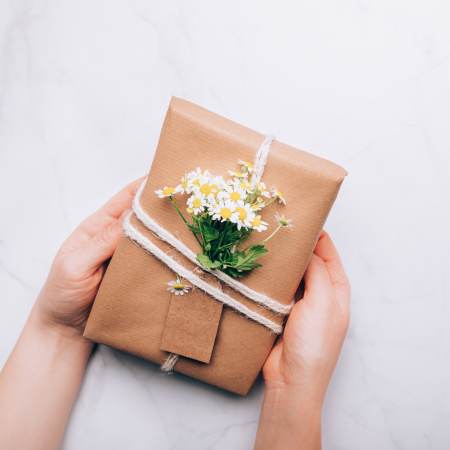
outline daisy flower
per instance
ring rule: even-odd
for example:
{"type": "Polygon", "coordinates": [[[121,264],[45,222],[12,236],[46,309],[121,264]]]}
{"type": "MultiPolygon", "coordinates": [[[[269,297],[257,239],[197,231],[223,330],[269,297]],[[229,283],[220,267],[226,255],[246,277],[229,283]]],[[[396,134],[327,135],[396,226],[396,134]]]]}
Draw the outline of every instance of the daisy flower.
{"type": "Polygon", "coordinates": [[[231,220],[232,222],[236,223],[237,227],[240,231],[241,227],[250,228],[253,220],[255,216],[255,214],[250,204],[240,201],[236,206],[235,210],[237,214],[234,215],[231,220]]]}
{"type": "Polygon", "coordinates": [[[252,188],[252,186],[250,182],[248,180],[244,179],[240,179],[238,182],[239,187],[247,192],[250,192],[252,188]]]}
{"type": "Polygon", "coordinates": [[[252,206],[253,211],[258,211],[262,209],[266,206],[263,198],[261,197],[257,197],[257,198],[251,206],[252,206]]]}
{"type": "Polygon", "coordinates": [[[247,194],[246,190],[242,189],[239,182],[238,183],[234,183],[230,185],[226,185],[223,190],[218,193],[219,200],[229,200],[236,203],[240,201],[245,201],[247,194]]]}
{"type": "Polygon", "coordinates": [[[177,296],[187,294],[192,288],[193,287],[185,283],[184,284],[178,275],[176,279],[176,280],[169,281],[167,284],[167,290],[171,293],[177,296]]]}
{"type": "Polygon", "coordinates": [[[255,230],[259,232],[261,232],[267,230],[268,224],[267,222],[263,221],[260,215],[256,215],[253,219],[251,223],[251,227],[255,230]]]}
{"type": "Polygon", "coordinates": [[[155,191],[159,198],[163,198],[170,197],[177,193],[180,193],[180,186],[173,187],[167,186],[166,186],[161,189],[155,191]]]}
{"type": "Polygon", "coordinates": [[[196,179],[197,179],[202,176],[203,173],[200,167],[197,167],[197,168],[189,172],[185,175],[186,177],[189,181],[191,183],[196,179]]]}
{"type": "Polygon", "coordinates": [[[201,186],[209,183],[210,175],[208,171],[202,171],[199,166],[196,169],[190,172],[186,175],[187,181],[187,192],[192,193],[196,189],[200,188],[201,186]]]}
{"type": "Polygon", "coordinates": [[[270,193],[267,189],[266,184],[263,182],[258,182],[256,186],[256,190],[260,193],[259,194],[263,196],[263,197],[270,198],[270,193]]]}
{"type": "Polygon", "coordinates": [[[241,171],[235,171],[229,170],[228,172],[232,177],[240,179],[247,178],[248,174],[247,172],[241,171]]]}
{"type": "Polygon", "coordinates": [[[276,188],[272,188],[271,193],[273,198],[277,199],[280,204],[286,205],[287,202],[286,201],[283,194],[278,190],[276,188]]]}
{"type": "Polygon", "coordinates": [[[215,204],[212,208],[210,212],[214,220],[226,221],[227,220],[231,221],[232,217],[236,215],[235,208],[236,207],[235,203],[229,200],[220,201],[215,204]]]}
{"type": "Polygon", "coordinates": [[[214,185],[213,184],[208,182],[204,182],[194,188],[194,192],[196,192],[205,197],[209,197],[209,196],[213,195],[216,189],[214,185]]]}
{"type": "Polygon", "coordinates": [[[216,194],[226,186],[226,183],[222,176],[214,176],[210,178],[210,183],[212,190],[212,194],[216,195],[216,194]]]}
{"type": "Polygon", "coordinates": [[[276,213],[275,218],[277,222],[277,226],[273,232],[267,237],[262,241],[262,243],[266,243],[267,242],[271,239],[283,228],[290,228],[294,225],[292,225],[292,220],[287,218],[283,215],[276,213]]]}
{"type": "Polygon", "coordinates": [[[177,187],[178,187],[181,193],[189,193],[189,180],[186,174],[181,178],[180,183],[177,187]]]}
{"type": "Polygon", "coordinates": [[[204,211],[207,204],[206,198],[200,194],[196,193],[195,193],[189,197],[187,201],[188,211],[191,214],[197,215],[204,211]]]}
{"type": "Polygon", "coordinates": [[[287,218],[283,215],[281,215],[278,213],[276,213],[275,218],[280,228],[281,227],[287,228],[291,228],[293,227],[292,220],[287,218]]]}
{"type": "Polygon", "coordinates": [[[239,160],[238,163],[241,167],[242,167],[249,173],[251,173],[253,170],[253,164],[249,162],[243,160],[239,160]]]}

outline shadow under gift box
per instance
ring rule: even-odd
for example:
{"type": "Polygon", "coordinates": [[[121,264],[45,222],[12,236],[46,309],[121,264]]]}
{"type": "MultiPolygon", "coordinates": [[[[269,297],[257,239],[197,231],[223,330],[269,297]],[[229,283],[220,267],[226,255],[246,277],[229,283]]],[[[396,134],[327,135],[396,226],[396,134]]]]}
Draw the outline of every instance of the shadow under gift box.
{"type": "MultiPolygon", "coordinates": [[[[181,356],[175,366],[176,371],[241,395],[247,394],[261,369],[277,337],[269,329],[247,318],[196,288],[184,296],[172,296],[167,289],[167,283],[175,278],[175,274],[165,265],[125,236],[120,241],[101,284],[84,332],[85,337],[161,364],[171,352],[181,356]]],[[[263,265],[239,281],[285,305],[290,303],[302,278],[321,230],[346,174],[345,170],[335,164],[274,140],[262,179],[269,187],[276,186],[284,195],[288,205],[272,204],[263,211],[263,219],[269,222],[269,230],[263,233],[253,232],[248,244],[263,240],[275,226],[273,217],[277,211],[292,219],[294,228],[283,230],[267,243],[268,253],[258,261],[263,265]]],[[[164,186],[177,184],[184,174],[198,167],[225,177],[229,169],[236,170],[238,160],[252,161],[265,136],[181,99],[173,98],[168,109],[151,169],[141,200],[142,208],[154,219],[196,253],[200,250],[195,238],[178,216],[168,200],[158,198],[153,191],[164,186]]],[[[159,239],[133,216],[131,222],[143,235],[187,268],[194,269],[195,265],[169,245],[159,239]]],[[[284,321],[282,317],[257,304],[222,283],[223,291],[251,309],[280,324],[284,321]]],[[[215,286],[220,284],[214,276],[203,272],[202,278],[215,286]]]]}

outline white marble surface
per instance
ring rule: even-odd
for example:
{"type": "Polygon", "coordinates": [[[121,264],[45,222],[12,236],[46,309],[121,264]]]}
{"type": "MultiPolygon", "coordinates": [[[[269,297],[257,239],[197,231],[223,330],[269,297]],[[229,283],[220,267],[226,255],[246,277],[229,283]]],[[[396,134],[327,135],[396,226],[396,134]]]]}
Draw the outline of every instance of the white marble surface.
{"type": "MultiPolygon", "coordinates": [[[[0,0],[0,282],[2,288],[0,322],[0,364],[5,361],[19,333],[60,242],[76,224],[126,182],[146,172],[170,95],[185,97],[261,131],[272,131],[282,140],[337,161],[350,172],[327,226],[340,248],[353,285],[352,324],[328,397],[324,415],[324,448],[335,450],[442,450],[450,448],[450,286],[449,282],[450,112],[450,9],[448,1],[359,0],[298,2],[224,1],[220,2],[124,0],[0,0]]],[[[92,360],[67,433],[64,450],[251,449],[262,395],[261,383],[243,400],[179,376],[162,377],[154,366],[102,346],[92,360]]]]}

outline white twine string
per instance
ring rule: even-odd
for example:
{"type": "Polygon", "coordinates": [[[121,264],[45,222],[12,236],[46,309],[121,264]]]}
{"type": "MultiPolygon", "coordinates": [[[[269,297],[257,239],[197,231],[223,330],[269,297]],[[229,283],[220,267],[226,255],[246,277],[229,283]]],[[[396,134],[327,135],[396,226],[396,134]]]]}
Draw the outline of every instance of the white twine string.
{"type": "Polygon", "coordinates": [[[145,186],[146,179],[139,188],[133,201],[133,212],[143,225],[158,236],[162,240],[168,243],[188,259],[206,271],[214,275],[220,280],[238,292],[264,307],[280,315],[288,315],[292,309],[293,303],[286,305],[279,302],[261,293],[255,291],[244,284],[234,279],[223,272],[218,270],[208,270],[202,267],[196,258],[196,254],[186,246],[183,242],[179,240],[172,234],[160,225],[145,212],[140,202],[141,196],[145,186]]]}
{"type": "Polygon", "coordinates": [[[173,371],[174,367],[177,362],[179,358],[179,355],[172,353],[169,354],[169,355],[161,366],[160,369],[164,372],[169,373],[173,371]]]}
{"type": "Polygon", "coordinates": [[[130,212],[125,218],[123,224],[123,228],[126,235],[140,246],[146,250],[165,264],[174,272],[211,296],[226,305],[234,309],[249,318],[269,329],[276,334],[281,334],[282,330],[282,326],[276,323],[262,315],[252,310],[224,292],[206,282],[172,258],[141,233],[131,224],[130,220],[132,213],[130,212]]]}
{"type": "Polygon", "coordinates": [[[253,179],[255,184],[261,180],[265,167],[274,137],[268,134],[264,139],[257,152],[254,163],[254,175],[253,179]]]}

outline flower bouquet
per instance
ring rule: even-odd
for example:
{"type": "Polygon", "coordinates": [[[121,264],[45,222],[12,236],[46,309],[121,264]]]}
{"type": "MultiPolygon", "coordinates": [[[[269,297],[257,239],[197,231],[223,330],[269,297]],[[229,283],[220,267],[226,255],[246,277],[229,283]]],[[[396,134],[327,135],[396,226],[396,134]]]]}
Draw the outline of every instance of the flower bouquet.
{"type": "MultiPolygon", "coordinates": [[[[179,184],[174,187],[167,186],[154,192],[161,198],[168,198],[185,225],[193,234],[201,249],[197,256],[198,262],[206,269],[220,270],[235,278],[242,277],[261,265],[257,260],[268,251],[265,244],[277,234],[280,229],[291,227],[291,221],[282,215],[276,214],[277,226],[269,236],[257,243],[244,247],[244,243],[253,231],[261,232],[267,230],[269,224],[262,219],[262,211],[275,202],[286,206],[286,201],[282,193],[275,188],[268,190],[264,182],[258,180],[255,174],[251,163],[239,160],[239,171],[229,171],[230,178],[225,179],[221,176],[213,175],[207,170],[196,169],[183,176],[179,184]],[[186,201],[188,218],[183,213],[176,198],[183,195],[188,196],[186,201]]],[[[182,292],[184,285],[179,283],[179,288],[182,292]]]]}

